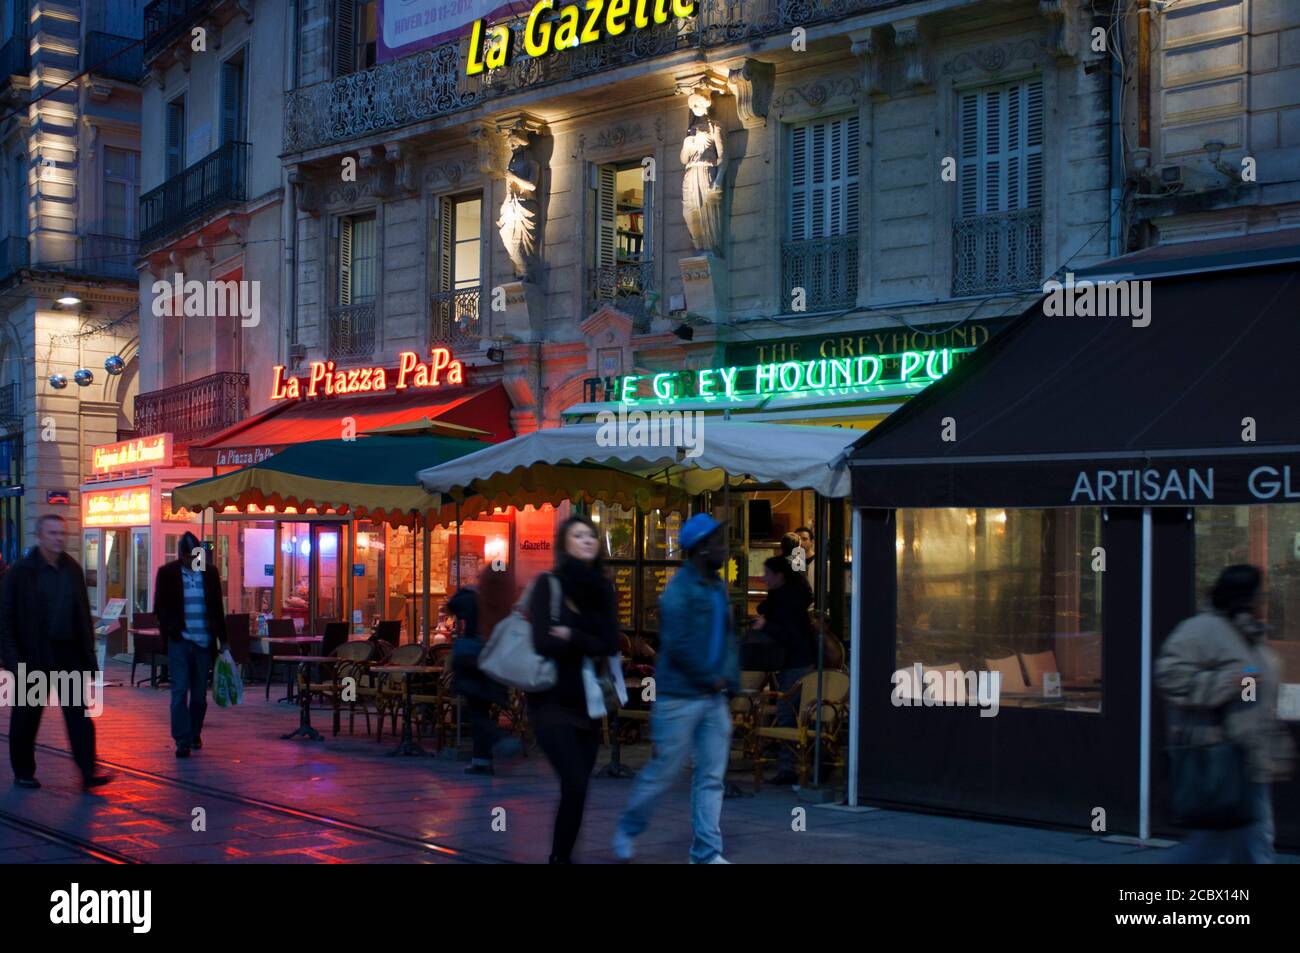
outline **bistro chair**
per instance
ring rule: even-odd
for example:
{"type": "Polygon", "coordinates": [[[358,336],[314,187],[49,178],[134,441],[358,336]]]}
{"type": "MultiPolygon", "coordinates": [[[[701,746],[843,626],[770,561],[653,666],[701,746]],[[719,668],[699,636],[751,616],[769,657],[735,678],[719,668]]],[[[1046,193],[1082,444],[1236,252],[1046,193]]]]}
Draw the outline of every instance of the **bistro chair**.
{"type": "Polygon", "coordinates": [[[375,645],[367,641],[350,641],[338,646],[330,653],[330,657],[336,660],[333,664],[322,665],[323,673],[321,682],[310,682],[301,689],[317,696],[330,704],[333,713],[332,732],[336,737],[340,731],[342,705],[347,704],[349,712],[349,734],[354,732],[355,713],[359,704],[365,717],[367,735],[370,729],[369,714],[369,701],[375,697],[375,692],[369,685],[368,664],[375,652],[375,645]],[[352,678],[356,694],[349,700],[343,700],[345,678],[352,678]]]}
{"type": "Polygon", "coordinates": [[[383,620],[377,623],[370,637],[370,641],[382,641],[394,646],[398,644],[400,640],[402,621],[398,620],[383,620]]]}
{"type": "Polygon", "coordinates": [[[349,640],[350,628],[347,622],[326,622],[323,634],[323,641],[320,654],[324,656],[334,655],[335,650],[349,640]]]}
{"type": "Polygon", "coordinates": [[[252,662],[251,641],[251,618],[249,614],[227,614],[225,619],[227,646],[236,665],[245,672],[250,670],[252,662]]]}
{"type": "MultiPolygon", "coordinates": [[[[269,701],[269,690],[273,675],[273,670],[276,663],[275,656],[286,655],[298,655],[302,653],[298,647],[292,644],[277,644],[270,641],[266,655],[266,681],[265,696],[269,701]]],[[[267,638],[292,638],[297,636],[297,631],[292,619],[269,619],[267,623],[267,638]]]]}
{"type": "MultiPolygon", "coordinates": [[[[167,669],[165,662],[160,664],[157,657],[167,658],[167,648],[165,640],[160,633],[154,634],[135,632],[133,636],[134,643],[131,674],[132,686],[138,686],[147,680],[154,689],[160,684],[159,668],[167,669]],[[150,674],[147,679],[135,680],[136,667],[142,663],[150,665],[150,674]]],[[[159,624],[156,614],[151,613],[134,613],[130,629],[157,629],[159,624]]],[[[166,680],[165,676],[160,680],[166,680]]]]}
{"type": "Polygon", "coordinates": [[[766,692],[775,689],[774,673],[766,671],[754,671],[742,670],[740,674],[741,693],[730,700],[729,705],[733,723],[732,747],[744,753],[748,750],[750,734],[758,724],[771,724],[775,720],[776,704],[766,692]]]}
{"type": "MultiPolygon", "coordinates": [[[[389,676],[381,675],[375,700],[378,718],[376,741],[381,741],[383,724],[385,715],[391,715],[394,736],[398,731],[398,715],[405,704],[405,679],[412,676],[402,675],[389,676]]],[[[412,666],[425,664],[425,649],[417,643],[409,643],[395,648],[382,664],[412,666]]]]}
{"type": "MultiPolygon", "coordinates": [[[[756,696],[756,716],[767,718],[766,705],[771,702],[771,718],[775,718],[776,705],[784,699],[788,702],[798,695],[799,705],[796,714],[796,726],[780,727],[770,723],[757,725],[750,733],[749,753],[753,764],[755,792],[761,787],[764,766],[777,760],[777,754],[782,747],[792,751],[798,766],[800,786],[808,784],[817,737],[817,692],[818,672],[811,672],[785,693],[769,690],[759,692],[756,696]]],[[[844,766],[850,714],[848,709],[849,675],[842,672],[826,671],[822,673],[821,762],[823,766],[844,766]]]]}

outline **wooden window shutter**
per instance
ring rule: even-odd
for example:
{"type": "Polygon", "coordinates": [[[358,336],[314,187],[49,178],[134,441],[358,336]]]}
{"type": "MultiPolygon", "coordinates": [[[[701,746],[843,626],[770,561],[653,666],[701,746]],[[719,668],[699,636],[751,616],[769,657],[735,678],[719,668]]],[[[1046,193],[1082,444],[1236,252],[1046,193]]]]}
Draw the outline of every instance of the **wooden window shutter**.
{"type": "Polygon", "coordinates": [[[597,195],[596,199],[597,227],[596,262],[598,267],[614,267],[617,263],[617,169],[611,165],[602,165],[597,167],[597,195]]]}
{"type": "Polygon", "coordinates": [[[338,257],[338,272],[339,304],[344,306],[352,304],[352,265],[353,243],[353,223],[351,217],[345,217],[339,220],[338,257]]]}
{"type": "Polygon", "coordinates": [[[437,202],[438,225],[438,291],[451,291],[454,286],[454,249],[455,205],[451,198],[441,197],[437,202]]]}
{"type": "Polygon", "coordinates": [[[244,141],[244,120],[245,114],[244,91],[244,65],[242,59],[231,58],[222,64],[221,77],[221,143],[244,141]]]}
{"type": "Polygon", "coordinates": [[[789,217],[789,236],[792,241],[801,241],[809,238],[808,215],[808,194],[809,178],[808,135],[809,127],[804,125],[790,127],[789,217]]]}
{"type": "Polygon", "coordinates": [[[355,56],[356,0],[336,0],[335,7],[334,57],[335,63],[335,77],[353,73],[356,69],[355,56]]]}

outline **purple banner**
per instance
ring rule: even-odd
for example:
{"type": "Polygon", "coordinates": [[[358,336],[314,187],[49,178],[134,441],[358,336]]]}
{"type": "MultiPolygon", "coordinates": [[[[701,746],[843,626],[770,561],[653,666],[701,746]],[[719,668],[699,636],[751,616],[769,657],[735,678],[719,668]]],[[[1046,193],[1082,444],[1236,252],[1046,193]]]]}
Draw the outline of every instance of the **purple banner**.
{"type": "Polygon", "coordinates": [[[394,60],[468,34],[474,20],[483,19],[493,22],[515,10],[526,11],[531,5],[526,2],[504,2],[500,0],[377,0],[378,33],[376,59],[379,64],[394,60]]]}

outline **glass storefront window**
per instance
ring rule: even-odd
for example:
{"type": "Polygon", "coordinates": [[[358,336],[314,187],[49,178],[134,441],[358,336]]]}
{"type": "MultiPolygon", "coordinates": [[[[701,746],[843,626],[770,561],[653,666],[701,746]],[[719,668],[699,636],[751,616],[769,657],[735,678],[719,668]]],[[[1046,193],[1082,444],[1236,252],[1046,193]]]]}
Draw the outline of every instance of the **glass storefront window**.
{"type": "Polygon", "coordinates": [[[127,530],[104,530],[105,599],[119,598],[126,599],[128,595],[126,590],[128,570],[127,530]]]}
{"type": "Polygon", "coordinates": [[[1300,706],[1300,624],[1300,505],[1279,504],[1263,506],[1197,507],[1195,511],[1195,587],[1200,604],[1208,605],[1208,593],[1223,568],[1231,564],[1248,563],[1260,568],[1263,574],[1264,590],[1260,605],[1264,620],[1270,627],[1268,642],[1281,661],[1283,682],[1295,687],[1285,689],[1279,705],[1289,711],[1300,706]]]}
{"type": "Polygon", "coordinates": [[[591,518],[598,528],[602,539],[606,556],[611,559],[635,559],[635,511],[616,504],[608,504],[597,501],[591,505],[591,518]]]}
{"type": "Polygon", "coordinates": [[[648,566],[643,568],[642,585],[642,631],[657,633],[660,628],[660,599],[665,588],[677,570],[677,566],[648,566]]]}
{"type": "Polygon", "coordinates": [[[82,562],[87,584],[89,603],[93,612],[98,612],[101,607],[98,598],[98,575],[100,540],[100,531],[97,530],[84,534],[83,562],[82,562]]]}
{"type": "MultiPolygon", "coordinates": [[[[1100,545],[1100,510],[1087,508],[1027,510],[977,509],[899,510],[896,539],[898,588],[896,662],[900,672],[922,665],[923,685],[916,688],[948,703],[963,703],[973,673],[1001,673],[1000,704],[1101,712],[1101,575],[1091,570],[1092,547],[1100,545]],[[933,668],[941,684],[926,675],[933,668]]],[[[912,684],[911,678],[902,682],[905,699],[912,684]]]]}
{"type": "Polygon", "coordinates": [[[679,532],[684,518],[679,511],[648,510],[645,517],[645,541],[644,558],[651,560],[678,560],[683,558],[678,541],[679,532]]]}
{"type": "Polygon", "coordinates": [[[362,567],[362,576],[356,576],[353,570],[354,604],[353,632],[357,634],[365,634],[384,617],[382,580],[385,567],[385,555],[387,538],[385,525],[359,521],[356,525],[355,565],[362,567]]]}
{"type": "Polygon", "coordinates": [[[132,549],[133,577],[131,614],[150,612],[149,602],[151,558],[150,529],[137,529],[132,531],[132,549]]]}
{"type": "Polygon", "coordinates": [[[277,617],[292,619],[297,629],[303,629],[309,616],[310,604],[311,524],[283,522],[279,524],[279,545],[282,574],[280,580],[280,605],[277,617]]]}

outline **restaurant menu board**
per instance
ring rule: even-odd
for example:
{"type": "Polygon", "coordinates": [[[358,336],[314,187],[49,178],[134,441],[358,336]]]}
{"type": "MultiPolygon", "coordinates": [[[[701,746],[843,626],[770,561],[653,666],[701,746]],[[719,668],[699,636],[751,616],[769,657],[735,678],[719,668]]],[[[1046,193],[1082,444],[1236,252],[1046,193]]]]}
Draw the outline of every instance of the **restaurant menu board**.
{"type": "Polygon", "coordinates": [[[643,630],[658,632],[660,626],[660,615],[659,604],[662,593],[679,567],[671,566],[645,567],[643,581],[643,630]]]}
{"type": "Polygon", "coordinates": [[[612,580],[616,593],[616,608],[619,628],[628,631],[635,630],[634,590],[635,576],[635,566],[613,566],[612,571],[612,580]]]}

